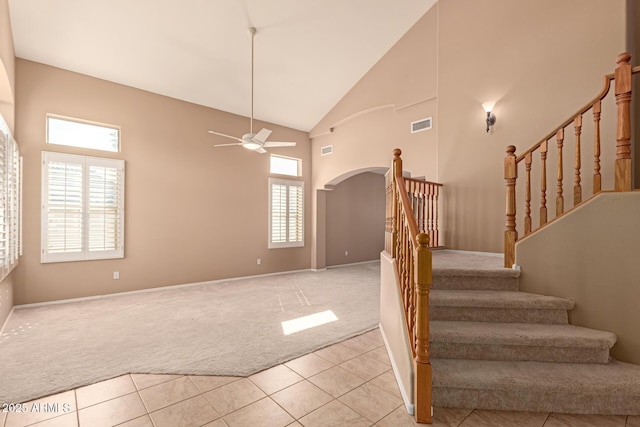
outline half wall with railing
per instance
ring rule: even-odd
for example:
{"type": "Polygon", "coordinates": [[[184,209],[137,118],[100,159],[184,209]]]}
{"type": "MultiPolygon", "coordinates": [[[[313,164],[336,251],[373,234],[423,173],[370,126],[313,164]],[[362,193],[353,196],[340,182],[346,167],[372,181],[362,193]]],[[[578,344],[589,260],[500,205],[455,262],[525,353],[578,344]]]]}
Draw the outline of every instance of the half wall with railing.
{"type": "Polygon", "coordinates": [[[593,142],[593,151],[592,196],[603,191],[603,175],[601,171],[601,157],[603,150],[614,149],[606,144],[611,138],[604,138],[605,147],[601,143],[601,117],[603,110],[603,104],[610,91],[611,81],[615,81],[616,125],[616,147],[614,168],[612,172],[615,181],[613,191],[632,191],[631,129],[630,120],[631,87],[632,75],[640,71],[640,67],[632,68],[629,62],[631,58],[630,53],[622,53],[616,58],[617,67],[614,73],[603,76],[603,87],[599,94],[583,107],[529,148],[520,154],[516,154],[516,147],[512,145],[507,147],[504,163],[504,176],[506,184],[506,227],[504,235],[504,264],[508,269],[515,263],[515,244],[520,238],[516,220],[518,201],[524,201],[523,230],[523,238],[550,222],[564,215],[584,202],[582,161],[583,153],[583,134],[588,130],[593,142]],[[571,168],[573,185],[570,189],[565,190],[566,165],[564,156],[568,138],[574,145],[572,151],[574,160],[571,168]],[[533,197],[532,186],[535,178],[540,192],[539,199],[533,197]],[[556,173],[549,182],[547,167],[551,163],[556,173]],[[586,119],[590,115],[593,120],[592,128],[586,130],[586,119]],[[524,171],[524,183],[518,187],[518,174],[524,171]],[[569,208],[565,202],[565,195],[569,191],[572,204],[569,208]],[[547,190],[555,187],[555,197],[548,195],[547,190]],[[548,204],[555,205],[555,209],[550,211],[548,204]],[[537,226],[532,217],[538,217],[537,226]]]}

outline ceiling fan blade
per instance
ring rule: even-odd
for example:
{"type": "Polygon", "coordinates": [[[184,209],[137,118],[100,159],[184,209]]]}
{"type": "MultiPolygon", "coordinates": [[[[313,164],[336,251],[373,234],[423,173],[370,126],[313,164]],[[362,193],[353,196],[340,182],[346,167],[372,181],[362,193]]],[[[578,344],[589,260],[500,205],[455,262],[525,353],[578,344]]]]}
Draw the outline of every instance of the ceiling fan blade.
{"type": "Polygon", "coordinates": [[[240,138],[217,132],[210,130],[207,132],[209,133],[220,136],[235,140],[240,141],[238,142],[242,142],[244,141],[240,138]]]}
{"type": "Polygon", "coordinates": [[[262,154],[267,153],[267,151],[263,148],[258,148],[252,151],[255,151],[262,154]]]}
{"type": "Polygon", "coordinates": [[[241,143],[230,143],[228,144],[218,144],[214,145],[214,147],[218,147],[231,146],[237,146],[244,145],[241,143]]]}
{"type": "Polygon", "coordinates": [[[271,142],[267,142],[263,144],[263,147],[285,147],[296,146],[296,142],[279,142],[273,141],[271,142]]]}
{"type": "Polygon", "coordinates": [[[272,132],[272,131],[265,128],[262,128],[257,134],[256,133],[252,139],[264,143],[269,136],[272,132]]]}

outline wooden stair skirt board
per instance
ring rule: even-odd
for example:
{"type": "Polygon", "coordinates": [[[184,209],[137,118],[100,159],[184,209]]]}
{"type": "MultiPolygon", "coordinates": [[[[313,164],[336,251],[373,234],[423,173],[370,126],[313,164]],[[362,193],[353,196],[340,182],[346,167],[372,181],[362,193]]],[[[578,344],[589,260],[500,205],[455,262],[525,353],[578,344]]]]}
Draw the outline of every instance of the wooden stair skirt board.
{"type": "Polygon", "coordinates": [[[608,351],[617,341],[613,333],[569,325],[567,312],[574,308],[574,303],[566,299],[525,293],[518,290],[519,271],[508,269],[434,269],[432,290],[430,297],[430,341],[433,372],[433,406],[503,410],[589,414],[640,414],[640,366],[612,360],[608,351]]]}

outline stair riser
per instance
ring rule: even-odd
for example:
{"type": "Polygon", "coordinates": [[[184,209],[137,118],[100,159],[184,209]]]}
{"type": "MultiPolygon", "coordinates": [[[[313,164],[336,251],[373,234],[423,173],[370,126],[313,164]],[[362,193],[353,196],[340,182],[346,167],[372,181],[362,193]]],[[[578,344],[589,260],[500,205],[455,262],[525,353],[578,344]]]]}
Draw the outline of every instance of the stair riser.
{"type": "Polygon", "coordinates": [[[547,309],[526,309],[504,308],[464,307],[434,306],[430,306],[430,320],[468,321],[485,322],[518,323],[564,324],[568,324],[568,318],[567,311],[562,309],[555,310],[547,309]]]}
{"type": "Polygon", "coordinates": [[[440,276],[434,274],[431,287],[434,289],[440,289],[479,290],[494,290],[515,291],[519,291],[519,283],[517,278],[509,277],[483,276],[440,276]]]}
{"type": "Polygon", "coordinates": [[[432,404],[436,407],[470,408],[515,411],[548,412],[579,414],[594,414],[613,415],[617,414],[640,415],[640,395],[618,395],[604,393],[600,395],[584,394],[569,392],[562,393],[553,391],[538,391],[529,389],[521,390],[464,389],[434,386],[432,404]]]}
{"type": "Polygon", "coordinates": [[[605,347],[601,348],[569,347],[502,345],[471,344],[443,342],[430,342],[430,349],[431,359],[459,359],[513,361],[532,361],[556,363],[582,363],[605,364],[609,362],[609,349],[605,347]]]}

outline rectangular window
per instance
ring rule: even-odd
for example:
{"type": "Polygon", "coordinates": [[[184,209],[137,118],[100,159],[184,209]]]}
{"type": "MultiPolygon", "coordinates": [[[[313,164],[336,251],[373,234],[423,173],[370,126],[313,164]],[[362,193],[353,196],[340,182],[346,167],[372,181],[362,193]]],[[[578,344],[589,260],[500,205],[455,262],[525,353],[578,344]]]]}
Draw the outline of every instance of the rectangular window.
{"type": "Polygon", "coordinates": [[[58,116],[47,115],[47,143],[75,147],[86,148],[114,152],[119,152],[119,136],[120,132],[119,128],[115,126],[93,123],[76,119],[66,118],[58,116]]]}
{"type": "Polygon", "coordinates": [[[43,152],[42,181],[42,263],[52,262],[120,258],[124,258],[124,160],[118,160],[48,152],[43,152]]]}
{"type": "Polygon", "coordinates": [[[20,160],[18,145],[11,135],[0,130],[0,281],[17,265],[20,248],[20,160]]]}
{"type": "Polygon", "coordinates": [[[301,160],[296,158],[292,158],[270,154],[270,174],[276,174],[292,176],[301,176],[301,160]]]}
{"type": "Polygon", "coordinates": [[[304,182],[271,178],[269,180],[269,248],[292,247],[297,247],[304,246],[303,206],[304,202],[303,192],[304,182]]]}

